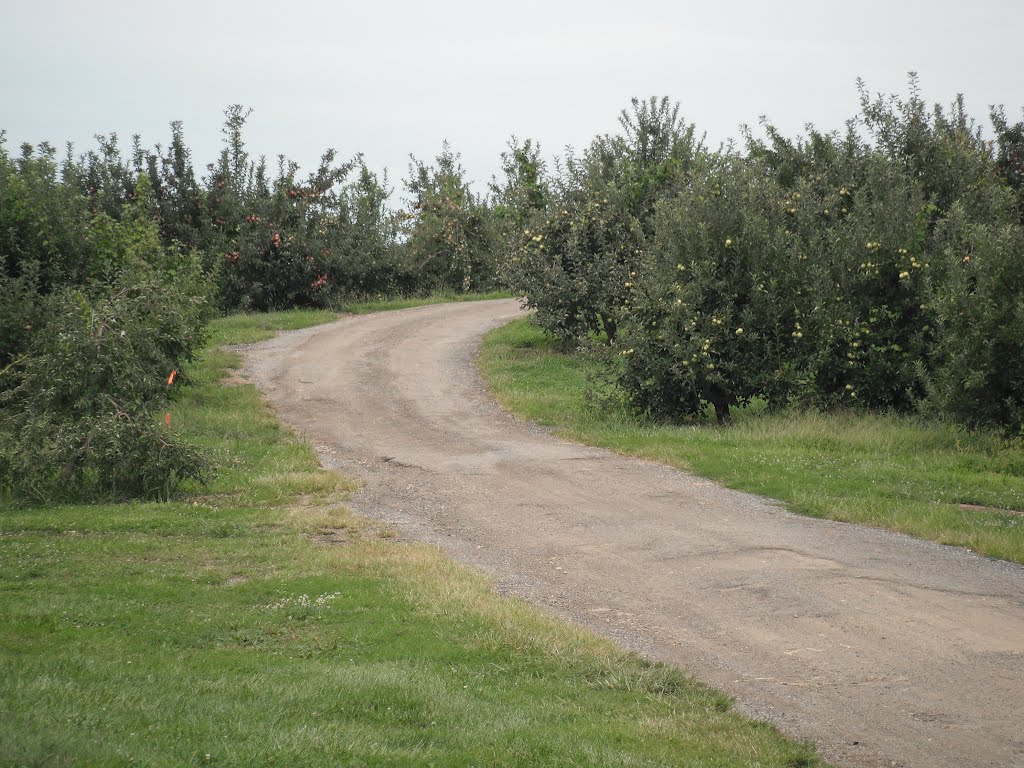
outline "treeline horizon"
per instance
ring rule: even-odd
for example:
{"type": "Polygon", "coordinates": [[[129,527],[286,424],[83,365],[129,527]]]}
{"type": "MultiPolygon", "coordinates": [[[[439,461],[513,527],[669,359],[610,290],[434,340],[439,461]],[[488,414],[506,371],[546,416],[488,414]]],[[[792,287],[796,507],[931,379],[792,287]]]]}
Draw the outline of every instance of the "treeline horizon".
{"type": "Polygon", "coordinates": [[[658,419],[699,419],[709,408],[724,423],[733,409],[758,399],[769,407],[850,408],[923,415],[1018,436],[1024,435],[1024,122],[1011,123],[999,108],[988,113],[995,139],[987,139],[960,97],[948,107],[926,105],[912,76],[908,96],[873,96],[860,85],[860,109],[844,131],[790,136],[763,122],[763,134],[712,149],[669,98],[634,99],[620,115],[620,129],[546,163],[535,141],[512,138],[485,193],[473,192],[457,153],[445,143],[429,162],[411,158],[400,208],[390,205],[395,191],[356,154],[345,160],[329,149],[309,174],[282,156],[274,165],[248,154],[244,132],[249,111],[237,104],[226,109],[221,155],[198,174],[180,122],[172,122],[168,145],[120,147],[115,136],[98,137],[98,148],[60,158],[54,146],[26,144],[13,156],[0,144],[0,494],[29,499],[166,496],[183,480],[203,478],[211,466],[159,420],[177,382],[187,382],[187,362],[203,347],[206,323],[215,312],[337,307],[354,298],[503,290],[525,296],[538,324],[570,350],[585,349],[604,358],[608,378],[623,405],[658,419]]]}

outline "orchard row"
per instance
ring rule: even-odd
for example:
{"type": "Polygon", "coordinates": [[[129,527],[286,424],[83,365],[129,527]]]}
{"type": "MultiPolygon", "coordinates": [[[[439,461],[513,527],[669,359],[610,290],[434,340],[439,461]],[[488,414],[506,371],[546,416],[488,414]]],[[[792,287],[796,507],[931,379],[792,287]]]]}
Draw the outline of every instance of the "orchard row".
{"type": "Polygon", "coordinates": [[[675,419],[700,415],[712,405],[719,420],[726,421],[732,408],[758,398],[774,408],[851,406],[897,412],[922,412],[974,426],[991,426],[1019,436],[1024,417],[1024,124],[1009,125],[1001,111],[992,112],[992,138],[987,138],[958,99],[949,109],[926,107],[912,79],[909,99],[871,97],[861,88],[861,111],[844,132],[789,138],[765,124],[763,139],[747,133],[742,148],[707,149],[669,101],[637,101],[622,115],[620,135],[599,137],[578,157],[569,157],[543,187],[545,204],[527,216],[508,265],[509,283],[526,295],[541,325],[569,345],[604,346],[609,372],[626,402],[655,416],[675,419]]]}
{"type": "Polygon", "coordinates": [[[273,168],[247,154],[243,133],[248,112],[237,106],[227,109],[222,153],[198,175],[180,123],[172,124],[170,143],[147,150],[137,138],[125,157],[114,137],[100,138],[98,149],[60,159],[46,144],[9,155],[0,137],[0,495],[18,499],[166,496],[183,479],[203,477],[209,466],[197,452],[174,437],[161,418],[172,390],[166,382],[201,347],[208,318],[217,311],[328,307],[348,298],[504,288],[525,295],[540,325],[570,348],[587,347],[606,359],[608,375],[627,404],[658,418],[690,418],[712,409],[723,422],[734,408],[757,398],[771,407],[855,407],[926,414],[1020,435],[1024,422],[1024,123],[1011,124],[997,109],[986,133],[958,99],[950,108],[927,107],[912,80],[907,98],[861,96],[860,110],[843,132],[786,137],[767,123],[737,146],[709,147],[668,99],[635,100],[620,116],[621,130],[546,164],[536,143],[513,140],[485,194],[474,194],[455,153],[445,146],[432,164],[412,160],[401,204],[359,156],[342,161],[330,150],[307,177],[282,157],[273,168]]]}

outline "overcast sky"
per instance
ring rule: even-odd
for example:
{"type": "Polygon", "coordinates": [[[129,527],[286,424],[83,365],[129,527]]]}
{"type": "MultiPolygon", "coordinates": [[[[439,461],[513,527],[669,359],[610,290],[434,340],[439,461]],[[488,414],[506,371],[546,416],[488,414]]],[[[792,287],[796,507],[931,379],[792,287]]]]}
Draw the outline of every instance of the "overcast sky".
{"type": "Polygon", "coordinates": [[[328,146],[347,156],[361,151],[376,170],[387,166],[396,187],[407,172],[408,154],[432,158],[447,137],[472,178],[483,182],[498,171],[498,158],[510,135],[538,139],[548,157],[616,128],[616,116],[632,96],[670,95],[713,144],[739,135],[739,126],[766,115],[787,133],[798,133],[808,121],[823,129],[840,128],[858,109],[856,78],[863,78],[871,91],[906,93],[907,71],[917,70],[926,99],[946,103],[962,92],[972,115],[986,119],[990,104],[1005,104],[1013,120],[1020,119],[1024,96],[1024,3],[1019,0],[804,2],[698,2],[637,0],[630,3],[520,0],[499,3],[440,0],[427,2],[288,0],[177,0],[173,3],[118,0],[0,0],[0,128],[8,132],[8,152],[24,141],[74,142],[77,149],[91,148],[95,133],[142,134],[145,143],[167,142],[169,121],[182,120],[199,169],[216,156],[224,107],[237,102],[253,109],[246,135],[252,154],[287,155],[308,169],[328,146]]]}

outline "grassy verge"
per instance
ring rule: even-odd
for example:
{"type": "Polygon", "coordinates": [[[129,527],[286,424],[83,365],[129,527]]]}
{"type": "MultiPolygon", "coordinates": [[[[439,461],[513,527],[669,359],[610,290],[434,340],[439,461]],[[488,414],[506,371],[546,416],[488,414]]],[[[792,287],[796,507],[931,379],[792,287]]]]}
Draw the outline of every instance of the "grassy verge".
{"type": "MultiPolygon", "coordinates": [[[[341,476],[320,469],[310,448],[278,424],[253,387],[224,384],[236,356],[211,347],[191,373],[193,385],[180,390],[171,423],[213,455],[221,470],[214,483],[174,502],[17,509],[0,513],[0,766],[601,765],[803,766],[817,764],[812,750],[731,712],[728,699],[670,668],[643,662],[580,630],[551,620],[519,601],[499,599],[481,574],[451,563],[434,548],[401,541],[350,515],[343,503],[353,486],[341,476]]],[[[324,318],[320,314],[292,314],[219,320],[212,335],[219,343],[252,340],[276,327],[295,327],[324,318]]]]}
{"type": "Polygon", "coordinates": [[[1024,447],[993,436],[909,419],[869,415],[800,413],[739,415],[734,425],[725,429],[712,425],[664,426],[592,405],[585,394],[598,366],[587,358],[557,353],[539,330],[524,319],[494,331],[484,341],[480,368],[498,400],[513,413],[549,426],[567,438],[671,464],[720,481],[727,486],[777,498],[799,513],[886,528],[943,543],[966,547],[987,555],[1024,564],[1024,515],[1010,510],[1024,510],[1024,447]]]}
{"type": "Polygon", "coordinates": [[[486,293],[470,293],[466,294],[449,292],[436,293],[426,297],[410,298],[386,298],[348,303],[339,306],[339,311],[356,314],[364,314],[379,311],[403,309],[434,304],[497,299],[513,297],[511,293],[499,292],[486,293]]]}
{"type": "Polygon", "coordinates": [[[373,312],[405,309],[436,304],[511,298],[513,294],[502,292],[458,294],[447,292],[439,292],[424,297],[384,298],[340,303],[335,310],[299,309],[269,313],[239,313],[220,318],[211,326],[209,344],[212,348],[221,344],[242,344],[251,343],[268,338],[277,331],[294,330],[318,324],[330,322],[343,314],[367,314],[373,312]]]}

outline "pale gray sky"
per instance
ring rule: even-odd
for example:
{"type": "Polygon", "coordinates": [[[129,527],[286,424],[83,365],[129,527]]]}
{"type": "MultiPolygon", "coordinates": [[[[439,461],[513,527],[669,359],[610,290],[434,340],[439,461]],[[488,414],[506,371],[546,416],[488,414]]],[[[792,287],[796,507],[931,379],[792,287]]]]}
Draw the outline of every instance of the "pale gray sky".
{"type": "Polygon", "coordinates": [[[362,151],[373,168],[389,167],[395,187],[406,172],[408,154],[433,158],[447,137],[472,177],[482,182],[498,171],[498,157],[510,134],[538,139],[548,157],[568,145],[583,147],[594,134],[615,130],[617,114],[632,96],[669,95],[714,143],[739,135],[740,123],[755,124],[762,113],[790,134],[811,122],[824,129],[838,128],[857,111],[856,77],[863,77],[872,91],[905,92],[907,71],[918,70],[926,99],[946,103],[962,91],[973,115],[986,118],[989,104],[1000,103],[1018,120],[1024,103],[1024,4],[1020,0],[813,2],[697,2],[638,0],[633,2],[530,0],[500,3],[441,0],[428,2],[293,0],[177,0],[173,3],[120,0],[0,0],[0,128],[7,129],[9,150],[24,141],[74,142],[79,150],[91,147],[93,133],[117,131],[126,142],[137,131],[148,144],[167,141],[169,121],[181,119],[199,169],[217,155],[223,107],[232,102],[253,107],[247,134],[252,154],[285,154],[308,169],[326,146],[346,156],[362,151]]]}

